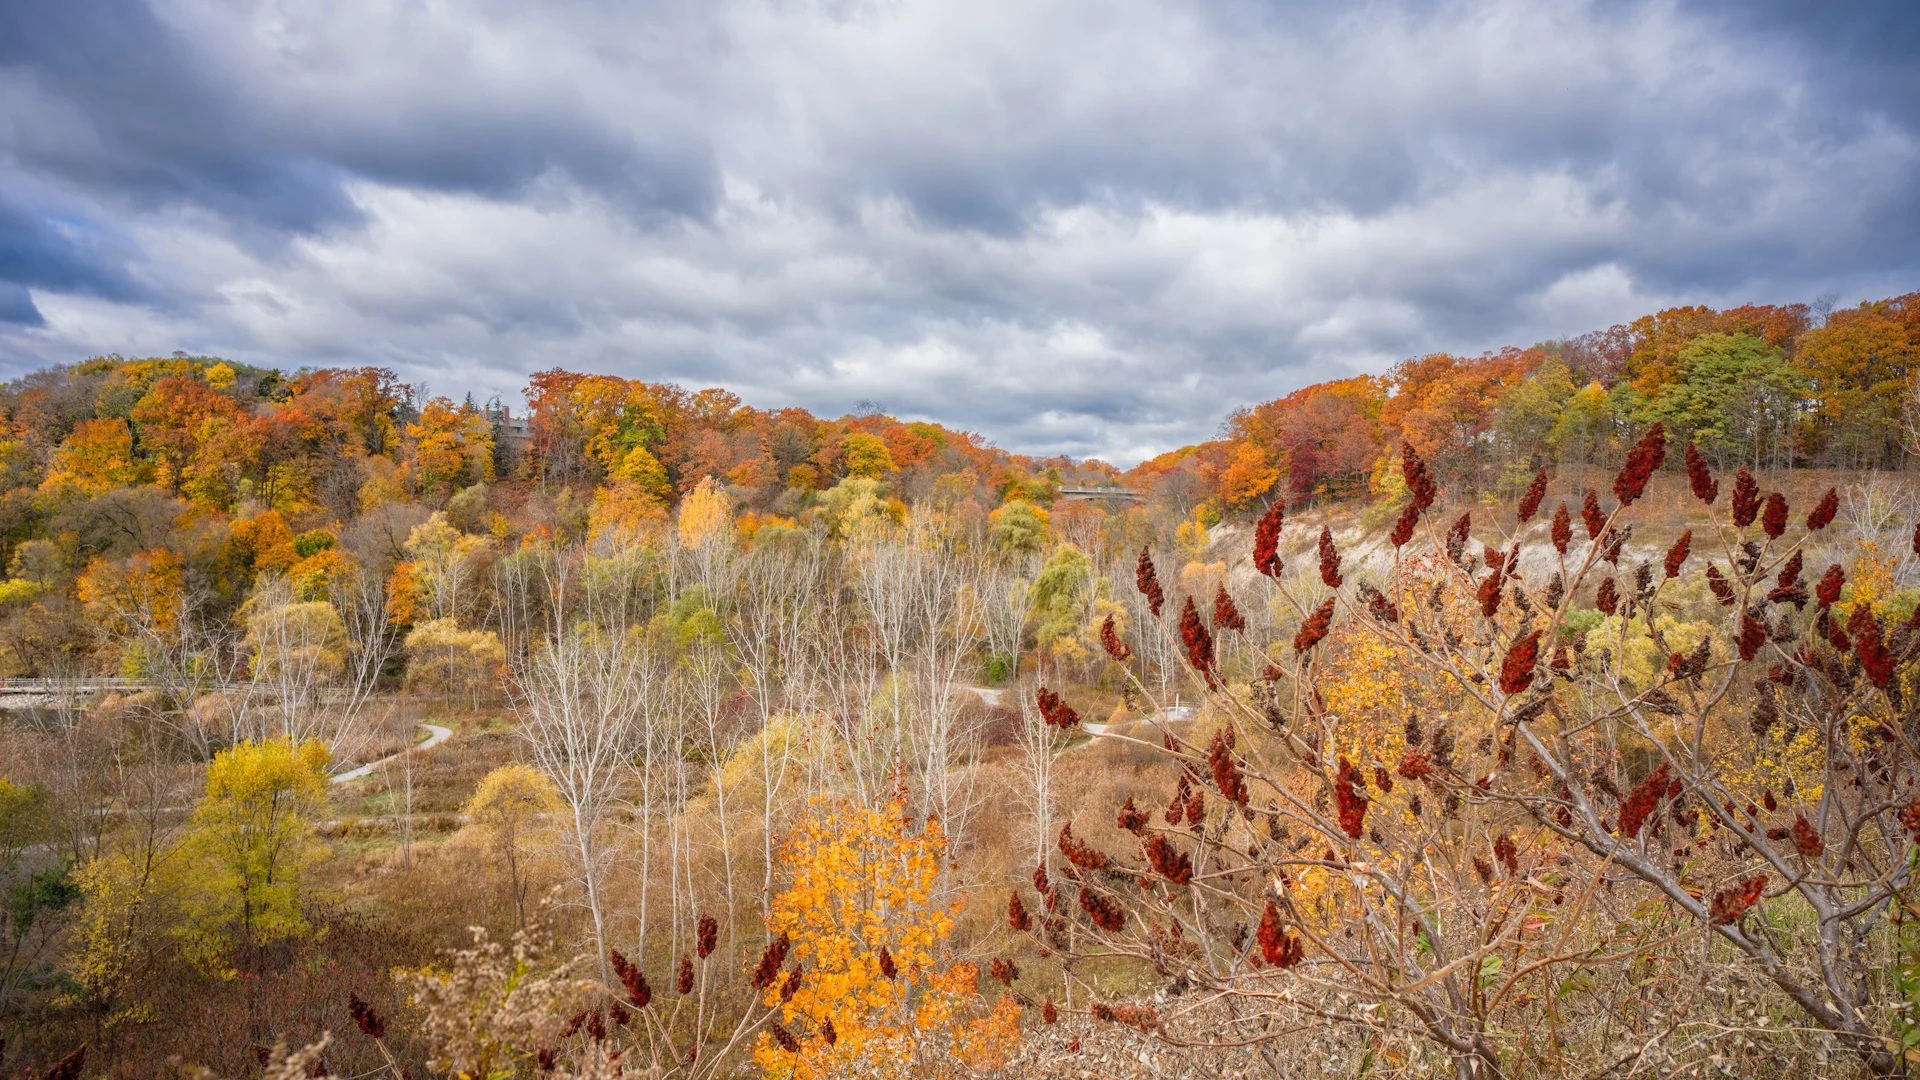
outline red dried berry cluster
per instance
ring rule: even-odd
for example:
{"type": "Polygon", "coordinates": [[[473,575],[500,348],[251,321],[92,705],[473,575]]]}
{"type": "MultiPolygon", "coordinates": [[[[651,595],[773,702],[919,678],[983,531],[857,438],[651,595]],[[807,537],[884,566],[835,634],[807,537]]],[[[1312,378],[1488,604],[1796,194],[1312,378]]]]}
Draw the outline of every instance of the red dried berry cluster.
{"type": "Polygon", "coordinates": [[[1510,695],[1520,693],[1530,686],[1538,658],[1539,644],[1543,631],[1535,628],[1514,642],[1503,659],[1499,677],[1499,684],[1502,692],[1510,695]]]}
{"type": "Polygon", "coordinates": [[[1685,450],[1684,458],[1692,494],[1704,503],[1710,505],[1718,498],[1718,484],[1704,458],[1698,451],[1694,444],[1689,443],[1685,450]]]}
{"type": "Polygon", "coordinates": [[[783,966],[791,945],[788,935],[783,931],[779,936],[769,943],[756,967],[751,980],[753,986],[757,989],[764,989],[771,985],[783,966]]]}
{"type": "Polygon", "coordinates": [[[1131,795],[1117,813],[1117,826],[1121,829],[1139,835],[1144,835],[1149,819],[1147,814],[1136,807],[1131,795]]]}
{"type": "Polygon", "coordinates": [[[1333,597],[1329,597],[1301,623],[1292,643],[1295,654],[1304,653],[1317,645],[1329,632],[1336,602],[1333,597]]]}
{"type": "Polygon", "coordinates": [[[1664,567],[1666,578],[1672,579],[1677,577],[1683,565],[1689,556],[1692,539],[1691,529],[1686,529],[1676,540],[1666,555],[1664,567]]]}
{"type": "Polygon", "coordinates": [[[1920,794],[1916,794],[1910,800],[1906,807],[1901,810],[1898,816],[1901,823],[1909,832],[1916,841],[1920,841],[1920,794]]]}
{"type": "Polygon", "coordinates": [[[1137,1028],[1146,1033],[1159,1025],[1159,1019],[1156,1012],[1148,1007],[1128,1005],[1111,1005],[1096,1001],[1091,1004],[1089,1011],[1094,1018],[1107,1022],[1117,1023],[1137,1028]]]}
{"type": "Polygon", "coordinates": [[[1613,488],[1621,506],[1630,505],[1642,495],[1652,474],[1665,460],[1665,435],[1663,425],[1656,421],[1630,449],[1623,467],[1616,477],[1613,488]]]}
{"type": "Polygon", "coordinates": [[[1546,469],[1542,468],[1536,474],[1529,486],[1519,499],[1516,509],[1518,522],[1524,524],[1532,519],[1542,502],[1546,493],[1547,481],[1546,469]]]}
{"type": "Polygon", "coordinates": [[[1226,798],[1237,805],[1244,807],[1248,800],[1248,791],[1240,765],[1232,753],[1233,741],[1228,732],[1224,729],[1215,733],[1209,745],[1209,764],[1217,787],[1226,798]]]}
{"type": "Polygon", "coordinates": [[[1156,833],[1147,838],[1143,844],[1143,851],[1150,865],[1156,873],[1177,885],[1186,885],[1192,880],[1193,867],[1188,854],[1175,850],[1164,834],[1156,833]]]}
{"type": "Polygon", "coordinates": [[[1278,553],[1278,541],[1284,521],[1284,500],[1277,498],[1257,522],[1253,551],[1253,561],[1256,571],[1269,578],[1278,579],[1283,571],[1283,562],[1278,553]]]}
{"type": "Polygon", "coordinates": [[[1214,650],[1212,635],[1201,618],[1193,598],[1189,595],[1186,599],[1180,618],[1179,628],[1189,663],[1205,678],[1210,688],[1217,686],[1213,676],[1214,650]]]}
{"type": "Polygon", "coordinates": [[[1397,623],[1400,618],[1399,608],[1385,594],[1370,584],[1362,583],[1360,587],[1360,593],[1368,608],[1369,614],[1378,621],[1388,623],[1397,623]]]}
{"type": "Polygon", "coordinates": [[[1595,605],[1598,610],[1607,615],[1612,615],[1617,611],[1619,598],[1616,584],[1614,578],[1610,577],[1603,580],[1596,591],[1595,605]]]}
{"type": "Polygon", "coordinates": [[[1215,629],[1245,632],[1246,624],[1231,596],[1222,584],[1218,588],[1214,602],[1212,618],[1215,629]]]}
{"type": "Polygon", "coordinates": [[[1867,603],[1857,603],[1849,617],[1848,629],[1863,670],[1874,685],[1884,690],[1889,686],[1894,676],[1895,658],[1884,642],[1881,627],[1867,603]]]}
{"type": "Polygon", "coordinates": [[[1839,598],[1845,583],[1845,572],[1839,564],[1831,564],[1816,586],[1814,596],[1819,608],[1828,608],[1839,598]]]}
{"type": "Polygon", "coordinates": [[[1446,535],[1448,558],[1457,563],[1461,562],[1471,530],[1471,511],[1464,511],[1449,527],[1446,535]]]}
{"type": "Polygon", "coordinates": [[[1364,833],[1364,820],[1368,806],[1368,801],[1364,793],[1365,780],[1361,772],[1343,755],[1339,760],[1335,788],[1335,797],[1341,829],[1351,838],[1357,839],[1364,833]]]}
{"type": "Polygon", "coordinates": [[[1728,925],[1739,921],[1759,900],[1764,892],[1768,879],[1767,875],[1761,874],[1735,886],[1731,886],[1716,893],[1711,901],[1709,914],[1711,923],[1715,925],[1728,925]]]}
{"type": "Polygon", "coordinates": [[[1732,586],[1721,572],[1717,566],[1709,565],[1706,574],[1709,586],[1717,600],[1724,606],[1731,606],[1736,603],[1737,597],[1732,586]]]}
{"type": "Polygon", "coordinates": [[[1056,693],[1045,687],[1039,687],[1036,696],[1037,705],[1044,721],[1047,725],[1064,729],[1072,728],[1080,723],[1079,714],[1056,693]]]}
{"type": "Polygon", "coordinates": [[[1395,547],[1402,547],[1411,539],[1419,518],[1435,502],[1438,493],[1437,486],[1424,462],[1409,442],[1402,441],[1402,473],[1412,498],[1398,519],[1392,532],[1391,540],[1395,547]]]}
{"type": "Polygon", "coordinates": [[[991,977],[1008,985],[1019,978],[1020,974],[1016,964],[1010,959],[996,956],[991,963],[990,971],[991,977]]]}
{"type": "Polygon", "coordinates": [[[1256,936],[1262,955],[1268,964],[1278,968],[1290,968],[1304,959],[1304,945],[1299,937],[1286,931],[1276,906],[1270,899],[1266,905],[1256,936]]]}
{"type": "Polygon", "coordinates": [[[890,980],[897,979],[898,969],[888,947],[882,944],[878,957],[879,969],[882,975],[890,980]]]}
{"type": "Polygon", "coordinates": [[[384,1021],[373,1009],[370,1005],[358,997],[356,993],[349,991],[349,1014],[363,1034],[374,1039],[383,1038],[385,1033],[384,1021]]]}
{"type": "Polygon", "coordinates": [[[1495,859],[1504,867],[1509,878],[1519,878],[1519,870],[1517,845],[1511,836],[1503,833],[1495,839],[1494,848],[1495,859]]]}
{"type": "Polygon", "coordinates": [[[1741,630],[1736,642],[1740,659],[1744,661],[1751,661],[1765,644],[1767,639],[1767,630],[1764,624],[1750,612],[1743,612],[1742,617],[1741,630]]]}
{"type": "Polygon", "coordinates": [[[1836,516],[1839,504],[1836,488],[1830,487],[1806,520],[1806,528],[1816,531],[1822,530],[1832,523],[1836,516]]]}
{"type": "Polygon", "coordinates": [[[1731,518],[1736,527],[1744,528],[1752,524],[1759,514],[1760,508],[1760,493],[1757,483],[1748,470],[1743,467],[1736,474],[1731,502],[1731,518]]]}
{"type": "Polygon", "coordinates": [[[1551,543],[1560,554],[1566,554],[1572,540],[1571,519],[1566,503],[1562,501],[1557,508],[1551,523],[1551,543]]]}
{"type": "Polygon", "coordinates": [[[1824,853],[1824,840],[1803,814],[1798,814],[1791,830],[1791,835],[1796,851],[1801,855],[1808,858],[1818,858],[1824,853]]]}
{"type": "Polygon", "coordinates": [[[1622,804],[1618,827],[1619,836],[1629,839],[1636,838],[1648,817],[1656,810],[1660,799],[1665,795],[1669,781],[1669,766],[1663,762],[1631,790],[1622,804]]]}
{"type": "Polygon", "coordinates": [[[1164,600],[1164,596],[1148,548],[1143,546],[1136,567],[1136,586],[1147,601],[1152,614],[1156,619],[1161,616],[1164,600]]]}
{"type": "Polygon", "coordinates": [[[1581,511],[1583,523],[1590,539],[1598,539],[1606,525],[1606,516],[1600,507],[1596,492],[1590,489],[1585,494],[1581,511]]]}
{"type": "Polygon", "coordinates": [[[691,959],[687,955],[683,954],[679,962],[677,977],[677,992],[683,996],[691,994],[695,986],[695,971],[691,959]]]}
{"type": "Polygon", "coordinates": [[[1403,476],[1412,497],[1411,505],[1422,513],[1434,504],[1438,493],[1437,485],[1423,460],[1408,441],[1403,441],[1401,449],[1403,457],[1403,476]]]}
{"type": "Polygon", "coordinates": [[[1107,856],[1076,838],[1071,832],[1071,821],[1063,825],[1058,840],[1059,848],[1073,866],[1083,871],[1096,871],[1106,868],[1110,861],[1107,856]]]}
{"type": "Polygon", "coordinates": [[[1327,587],[1338,589],[1344,581],[1341,571],[1341,558],[1329,528],[1324,525],[1318,541],[1318,557],[1320,578],[1327,587]]]}
{"type": "Polygon", "coordinates": [[[1407,749],[1396,769],[1399,775],[1410,780],[1418,780],[1426,778],[1433,772],[1434,766],[1432,759],[1428,754],[1414,749],[1407,749]]]}
{"type": "Polygon", "coordinates": [[[1089,887],[1081,887],[1079,894],[1079,904],[1096,926],[1111,933],[1117,933],[1124,929],[1126,916],[1124,911],[1115,901],[1103,894],[1089,887]]]}
{"type": "Polygon", "coordinates": [[[1099,635],[1103,650],[1116,662],[1125,663],[1132,657],[1131,647],[1120,640],[1113,616],[1109,613],[1102,623],[1099,635]]]}
{"type": "Polygon", "coordinates": [[[1501,566],[1497,565],[1492,572],[1480,582],[1477,591],[1479,609],[1484,617],[1491,618],[1497,613],[1502,597],[1504,585],[1504,575],[1501,566]]]}
{"type": "Polygon", "coordinates": [[[1787,527],[1789,507],[1783,495],[1777,491],[1767,496],[1761,517],[1762,529],[1769,538],[1777,539],[1783,535],[1787,527]]]}
{"type": "Polygon", "coordinates": [[[1018,932],[1027,931],[1031,926],[1031,919],[1017,892],[1010,893],[1008,908],[1008,922],[1011,929],[1018,932]]]}
{"type": "Polygon", "coordinates": [[[699,958],[704,960],[714,952],[717,946],[718,925],[716,918],[709,914],[702,914],[699,918],[697,928],[697,953],[699,958]]]}
{"type": "Polygon", "coordinates": [[[652,990],[642,971],[617,949],[613,949],[610,954],[612,968],[627,991],[629,1000],[635,1007],[644,1009],[650,1005],[652,990]]]}

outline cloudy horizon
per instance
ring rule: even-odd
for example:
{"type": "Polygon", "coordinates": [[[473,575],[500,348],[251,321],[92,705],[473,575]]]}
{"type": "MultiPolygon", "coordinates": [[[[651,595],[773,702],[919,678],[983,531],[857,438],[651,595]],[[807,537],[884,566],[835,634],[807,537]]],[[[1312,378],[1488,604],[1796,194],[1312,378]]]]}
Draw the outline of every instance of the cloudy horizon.
{"type": "Polygon", "coordinates": [[[976,431],[1015,452],[1101,457],[1121,465],[1211,436],[1231,409],[1430,351],[1474,352],[1585,333],[1673,304],[1865,300],[1920,289],[1920,15],[1892,2],[1813,12],[1793,3],[1162,3],[1151,0],[815,0],[297,5],[266,0],[17,0],[0,8],[0,378],[93,355],[211,354],[275,367],[382,364],[439,393],[516,398],[528,373],[553,366],[733,390],[754,406],[840,415],[863,403],[976,431]]]}

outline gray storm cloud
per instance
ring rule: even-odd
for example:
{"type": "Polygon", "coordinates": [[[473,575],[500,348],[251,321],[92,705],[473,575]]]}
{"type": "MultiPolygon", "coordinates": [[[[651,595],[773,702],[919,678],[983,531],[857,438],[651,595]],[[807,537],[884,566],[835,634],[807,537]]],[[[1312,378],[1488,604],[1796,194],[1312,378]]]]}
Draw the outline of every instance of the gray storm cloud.
{"type": "Polygon", "coordinates": [[[1788,4],[1169,4],[1140,0],[433,4],[15,0],[0,7],[0,365],[10,374],[99,353],[208,352],[275,366],[384,363],[440,392],[516,393],[528,371],[555,366],[734,388],[751,403],[841,413],[859,401],[980,431],[1009,449],[1132,460],[1209,435],[1231,408],[1433,349],[1469,351],[1586,331],[1671,303],[1855,299],[1914,289],[1920,268],[1920,80],[1908,68],[1920,21],[1909,4],[1862,5],[1838,16],[1788,4]]]}

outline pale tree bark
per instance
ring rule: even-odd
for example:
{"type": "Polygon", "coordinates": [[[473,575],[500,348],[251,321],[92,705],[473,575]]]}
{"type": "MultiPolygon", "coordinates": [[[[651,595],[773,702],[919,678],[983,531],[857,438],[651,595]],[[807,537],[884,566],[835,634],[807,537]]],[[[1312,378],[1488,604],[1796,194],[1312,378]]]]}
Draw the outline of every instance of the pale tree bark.
{"type": "Polygon", "coordinates": [[[779,813],[792,755],[792,741],[798,734],[790,711],[787,730],[776,739],[774,724],[783,709],[789,709],[802,659],[801,650],[822,561],[818,538],[810,537],[798,544],[758,548],[744,560],[736,591],[734,616],[728,621],[729,637],[760,727],[757,760],[761,788],[760,815],[762,873],[761,910],[763,926],[770,915],[775,863],[774,840],[783,816],[779,813]]]}
{"type": "Polygon", "coordinates": [[[607,960],[607,904],[602,888],[610,854],[605,832],[638,737],[645,697],[643,648],[628,631],[619,594],[630,581],[581,580],[580,551],[539,552],[538,570],[545,597],[546,628],[541,640],[535,641],[513,671],[514,707],[535,765],[554,783],[564,807],[562,836],[594,928],[596,951],[604,979],[607,960]]]}

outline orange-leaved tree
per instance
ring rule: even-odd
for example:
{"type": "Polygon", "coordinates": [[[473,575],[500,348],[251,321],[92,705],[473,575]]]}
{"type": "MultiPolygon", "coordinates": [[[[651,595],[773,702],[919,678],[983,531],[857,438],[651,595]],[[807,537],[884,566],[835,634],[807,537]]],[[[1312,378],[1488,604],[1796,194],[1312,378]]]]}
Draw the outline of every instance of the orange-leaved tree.
{"type": "Polygon", "coordinates": [[[775,900],[767,924],[776,937],[752,977],[765,1002],[781,1011],[756,1046],[755,1058],[769,1076],[805,1078],[858,1074],[943,1076],[1001,1067],[1020,1037],[1017,1004],[1004,992],[992,1005],[980,998],[976,965],[945,962],[945,947],[954,913],[934,897],[947,842],[937,820],[915,829],[902,791],[872,807],[834,796],[817,797],[784,844],[783,858],[794,880],[775,900]]]}

